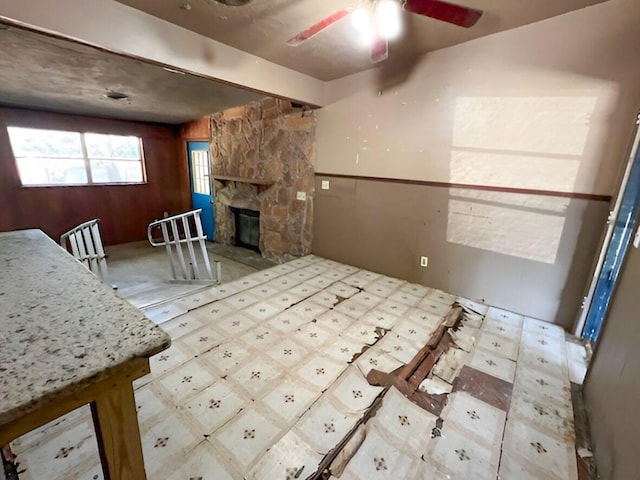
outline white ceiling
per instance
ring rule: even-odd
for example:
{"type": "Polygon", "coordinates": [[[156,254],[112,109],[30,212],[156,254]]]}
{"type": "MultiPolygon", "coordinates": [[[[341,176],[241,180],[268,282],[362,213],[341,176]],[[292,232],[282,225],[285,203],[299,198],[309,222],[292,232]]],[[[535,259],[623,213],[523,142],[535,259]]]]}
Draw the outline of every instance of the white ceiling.
{"type": "MultiPolygon", "coordinates": [[[[372,68],[367,50],[360,45],[347,18],[298,47],[286,46],[288,39],[334,11],[358,5],[359,0],[255,0],[245,7],[228,7],[211,0],[64,0],[51,12],[49,0],[0,0],[0,32],[0,104],[82,114],[175,124],[258,99],[270,94],[320,106],[327,103],[327,81],[372,68]],[[130,100],[115,102],[104,97],[106,90],[122,91],[130,96],[130,100]],[[180,75],[163,70],[164,65],[195,74],[180,75]],[[189,11],[179,7],[189,2],[189,11]]],[[[421,16],[406,14],[404,35],[390,47],[390,59],[382,64],[390,72],[407,67],[406,61],[424,53],[582,8],[605,0],[455,0],[461,4],[485,11],[477,25],[468,30],[421,16]]]]}
{"type": "MultiPolygon", "coordinates": [[[[362,0],[255,0],[246,6],[229,7],[212,0],[117,0],[122,3],[228,45],[321,80],[330,80],[371,68],[367,49],[361,46],[349,21],[345,19],[298,47],[288,47],[285,41],[338,9],[357,6],[362,0]],[[191,8],[187,10],[179,7],[188,3],[191,8]]],[[[471,30],[413,14],[404,13],[405,34],[390,47],[390,55],[405,58],[461,43],[473,39],[538,21],[605,1],[601,0],[452,0],[458,4],[484,10],[484,15],[471,30]]]]}

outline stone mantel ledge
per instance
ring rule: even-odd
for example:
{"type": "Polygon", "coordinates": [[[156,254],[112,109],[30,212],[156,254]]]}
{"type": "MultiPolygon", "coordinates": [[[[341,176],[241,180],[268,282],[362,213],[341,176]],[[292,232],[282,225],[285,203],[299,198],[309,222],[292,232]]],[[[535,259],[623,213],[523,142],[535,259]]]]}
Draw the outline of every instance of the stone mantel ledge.
{"type": "Polygon", "coordinates": [[[248,183],[253,185],[270,187],[276,183],[275,181],[263,179],[259,179],[246,177],[230,176],[226,175],[212,174],[211,177],[214,181],[215,180],[222,182],[220,183],[230,181],[244,183],[248,183]]]}

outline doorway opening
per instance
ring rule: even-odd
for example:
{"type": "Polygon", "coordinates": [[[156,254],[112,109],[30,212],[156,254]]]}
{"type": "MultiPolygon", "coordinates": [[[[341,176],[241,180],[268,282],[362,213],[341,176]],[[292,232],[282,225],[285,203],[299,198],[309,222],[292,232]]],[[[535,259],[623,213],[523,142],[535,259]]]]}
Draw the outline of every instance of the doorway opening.
{"type": "MultiPolygon", "coordinates": [[[[632,235],[637,226],[638,213],[640,209],[640,153],[639,149],[640,139],[640,132],[636,126],[635,137],[631,153],[614,206],[610,213],[608,224],[608,228],[595,272],[588,293],[585,298],[583,311],[579,319],[575,333],[590,341],[595,343],[599,336],[627,251],[631,244],[632,235]]],[[[637,125],[640,121],[640,114],[638,120],[637,125]]]]}
{"type": "Polygon", "coordinates": [[[193,209],[202,209],[201,218],[203,230],[206,235],[208,240],[213,240],[215,231],[213,197],[210,174],[209,142],[197,142],[191,141],[186,143],[188,152],[192,202],[193,209]]]}

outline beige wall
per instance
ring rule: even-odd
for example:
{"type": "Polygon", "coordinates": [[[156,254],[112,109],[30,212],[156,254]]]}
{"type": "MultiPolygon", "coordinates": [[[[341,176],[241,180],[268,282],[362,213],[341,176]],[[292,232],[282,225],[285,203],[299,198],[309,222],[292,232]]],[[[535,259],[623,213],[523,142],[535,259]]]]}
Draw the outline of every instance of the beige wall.
{"type": "Polygon", "coordinates": [[[360,266],[422,282],[571,327],[596,254],[608,210],[607,196],[613,195],[629,147],[636,110],[640,104],[640,63],[636,59],[640,36],[640,1],[615,0],[587,9],[429,54],[402,75],[391,76],[382,70],[367,72],[332,82],[328,87],[334,102],[318,112],[316,180],[324,173],[444,183],[444,187],[379,182],[376,187],[362,180],[347,179],[328,190],[317,190],[314,252],[343,260],[354,258],[360,266]],[[449,183],[576,194],[585,199],[445,188],[449,183]],[[425,270],[418,265],[420,255],[430,256],[430,266],[425,270]],[[604,201],[589,200],[589,195],[604,196],[604,201]],[[348,214],[358,208],[358,215],[348,214]]]}
{"type": "Polygon", "coordinates": [[[585,386],[585,397],[595,449],[599,477],[603,480],[624,480],[640,478],[640,458],[637,453],[637,447],[640,443],[640,415],[638,415],[638,402],[640,398],[640,383],[637,378],[640,367],[640,350],[637,343],[640,338],[640,322],[638,316],[640,309],[640,296],[637,291],[640,280],[640,250],[631,248],[620,276],[600,338],[592,365],[585,386]]]}
{"type": "Polygon", "coordinates": [[[404,83],[386,88],[381,86],[394,80],[381,71],[369,71],[332,82],[327,87],[335,102],[319,111],[317,172],[412,179],[604,194],[611,194],[628,144],[634,112],[640,103],[640,63],[636,60],[640,41],[640,3],[636,0],[614,0],[609,2],[527,26],[428,54],[416,64],[404,83]]]}

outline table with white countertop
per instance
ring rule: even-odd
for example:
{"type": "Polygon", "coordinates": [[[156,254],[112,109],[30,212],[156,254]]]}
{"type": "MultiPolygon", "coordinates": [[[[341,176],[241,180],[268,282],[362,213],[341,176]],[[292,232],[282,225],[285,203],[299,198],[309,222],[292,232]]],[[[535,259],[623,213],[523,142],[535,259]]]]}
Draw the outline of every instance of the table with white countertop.
{"type": "Polygon", "coordinates": [[[137,480],[146,479],[132,384],[133,380],[149,373],[149,357],[167,348],[170,344],[169,336],[145,317],[142,313],[121,298],[39,229],[0,233],[0,446],[88,402],[91,406],[105,478],[113,480],[137,480]]]}

